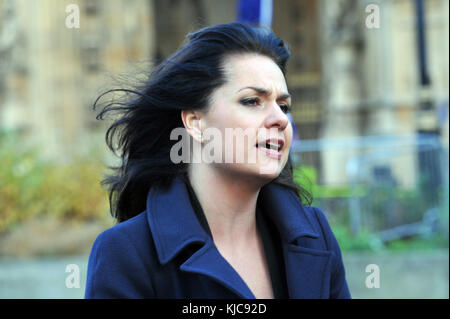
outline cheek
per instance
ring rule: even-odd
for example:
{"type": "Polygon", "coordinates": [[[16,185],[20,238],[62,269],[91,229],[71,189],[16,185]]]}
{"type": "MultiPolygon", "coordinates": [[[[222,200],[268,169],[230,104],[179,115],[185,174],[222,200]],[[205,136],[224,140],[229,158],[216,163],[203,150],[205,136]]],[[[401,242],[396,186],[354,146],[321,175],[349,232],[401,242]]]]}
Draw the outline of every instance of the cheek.
{"type": "Polygon", "coordinates": [[[236,152],[242,148],[242,141],[234,135],[236,134],[234,129],[238,128],[242,128],[243,124],[241,120],[233,114],[231,116],[229,112],[216,112],[210,115],[207,120],[207,125],[209,129],[214,128],[217,135],[214,137],[214,141],[208,143],[215,148],[220,149],[223,155],[229,158],[231,151],[235,157],[236,152]]]}
{"type": "Polygon", "coordinates": [[[239,122],[240,116],[233,107],[231,102],[227,103],[221,102],[213,105],[209,113],[206,117],[206,123],[208,127],[214,127],[222,130],[226,128],[234,128],[239,126],[239,122]]]}
{"type": "MultiPolygon", "coordinates": [[[[231,106],[227,112],[216,112],[213,116],[208,119],[208,127],[214,127],[221,131],[223,139],[224,145],[232,143],[242,144],[242,139],[231,139],[227,138],[225,141],[225,136],[229,137],[231,131],[233,135],[239,135],[241,131],[245,131],[249,129],[251,133],[253,128],[256,131],[258,124],[255,120],[254,116],[250,116],[244,112],[231,106]]],[[[254,140],[256,134],[251,134],[250,139],[254,140]]]]}

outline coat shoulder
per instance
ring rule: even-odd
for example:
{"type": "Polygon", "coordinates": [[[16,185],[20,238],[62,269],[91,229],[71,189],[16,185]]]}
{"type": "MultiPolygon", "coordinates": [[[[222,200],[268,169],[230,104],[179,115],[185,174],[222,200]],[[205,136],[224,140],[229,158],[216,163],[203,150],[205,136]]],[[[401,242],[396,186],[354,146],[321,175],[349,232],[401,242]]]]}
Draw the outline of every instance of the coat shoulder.
{"type": "Polygon", "coordinates": [[[144,212],[130,219],[114,226],[104,231],[98,236],[93,245],[89,258],[85,297],[88,298],[111,298],[151,296],[154,294],[149,271],[152,258],[150,252],[151,239],[146,217],[144,212]]]}
{"type": "Polygon", "coordinates": [[[102,240],[103,242],[122,240],[127,240],[134,244],[140,246],[139,242],[144,242],[144,237],[149,236],[149,230],[145,212],[143,212],[125,221],[115,225],[99,234],[96,241],[102,240]]]}
{"type": "Polygon", "coordinates": [[[102,252],[102,255],[106,255],[107,250],[109,254],[118,256],[130,251],[130,249],[136,253],[136,255],[145,260],[149,256],[149,252],[151,249],[152,239],[146,216],[146,212],[145,211],[125,221],[115,225],[99,234],[92,247],[91,255],[97,252],[102,252]]]}

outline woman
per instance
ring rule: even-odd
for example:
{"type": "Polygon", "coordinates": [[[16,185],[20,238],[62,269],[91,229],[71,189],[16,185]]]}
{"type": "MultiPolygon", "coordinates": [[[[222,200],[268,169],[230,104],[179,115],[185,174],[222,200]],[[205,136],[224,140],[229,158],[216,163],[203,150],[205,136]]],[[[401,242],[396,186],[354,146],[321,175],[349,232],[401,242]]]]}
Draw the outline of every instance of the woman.
{"type": "Polygon", "coordinates": [[[322,211],[306,205],[310,200],[308,193],[294,183],[289,153],[293,130],[287,115],[291,106],[291,100],[285,81],[286,64],[290,54],[285,44],[270,31],[236,23],[208,27],[188,35],[188,42],[169,58],[158,66],[142,91],[130,91],[138,97],[131,102],[111,104],[103,108],[98,118],[111,111],[120,114],[107,133],[108,144],[114,152],[113,137],[118,136],[117,149],[121,150],[122,165],[105,182],[109,184],[112,213],[119,223],[99,236],[93,246],[89,260],[86,298],[350,298],[339,247],[322,211]],[[179,141],[173,132],[181,127],[189,138],[179,141]],[[183,144],[182,162],[177,156],[179,143],[183,144]],[[214,152],[214,161],[206,158],[214,152]]]}

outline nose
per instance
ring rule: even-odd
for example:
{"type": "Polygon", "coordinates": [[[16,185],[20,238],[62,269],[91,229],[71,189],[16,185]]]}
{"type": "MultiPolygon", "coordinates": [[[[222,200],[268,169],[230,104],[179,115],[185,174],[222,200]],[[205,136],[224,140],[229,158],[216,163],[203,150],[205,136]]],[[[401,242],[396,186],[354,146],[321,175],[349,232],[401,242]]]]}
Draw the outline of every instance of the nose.
{"type": "Polygon", "coordinates": [[[277,103],[272,103],[270,108],[271,110],[266,119],[266,120],[265,124],[266,128],[273,128],[275,127],[282,131],[286,128],[289,122],[289,119],[286,113],[283,112],[277,103]]]}

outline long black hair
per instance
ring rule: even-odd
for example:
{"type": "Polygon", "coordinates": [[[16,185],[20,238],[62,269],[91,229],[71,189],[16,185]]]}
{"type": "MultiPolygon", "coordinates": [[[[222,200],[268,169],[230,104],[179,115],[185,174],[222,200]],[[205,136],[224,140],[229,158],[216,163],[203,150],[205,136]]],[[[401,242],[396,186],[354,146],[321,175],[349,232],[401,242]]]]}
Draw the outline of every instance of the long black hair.
{"type": "MultiPolygon", "coordinates": [[[[226,56],[237,53],[257,53],[271,58],[286,75],[286,65],[290,55],[287,45],[270,30],[235,22],[206,27],[187,35],[184,44],[172,55],[155,67],[143,86],[137,89],[115,89],[107,91],[98,97],[94,104],[94,110],[100,99],[107,94],[118,91],[134,96],[123,102],[113,101],[104,106],[96,118],[101,121],[106,113],[113,113],[117,117],[106,133],[106,142],[109,148],[121,158],[121,164],[113,168],[113,174],[107,176],[101,183],[108,188],[111,214],[119,222],[125,221],[145,210],[146,200],[150,187],[167,187],[174,177],[187,173],[188,163],[173,163],[170,158],[170,150],[177,141],[170,140],[170,133],[174,128],[184,127],[180,114],[181,110],[206,110],[209,104],[209,99],[213,91],[225,83],[226,79],[223,73],[222,64],[226,56]]],[[[312,199],[310,193],[294,182],[292,162],[290,156],[285,167],[277,178],[272,181],[295,191],[303,203],[310,204],[312,199]]]]}

